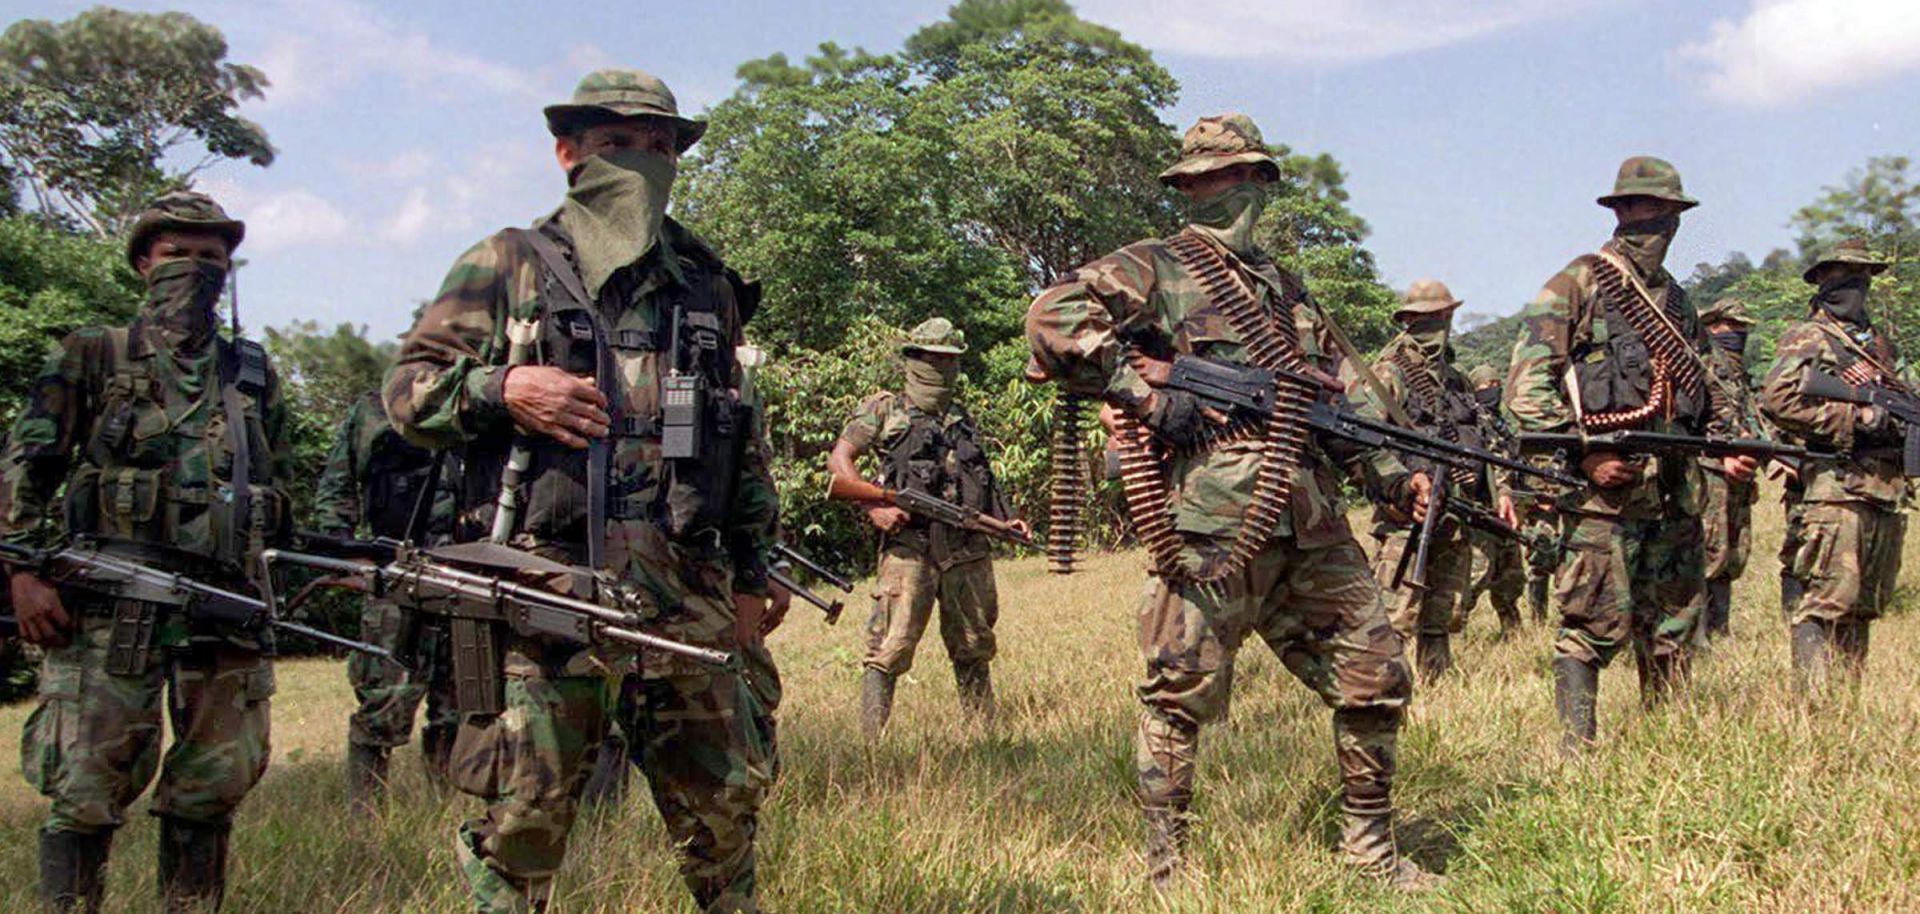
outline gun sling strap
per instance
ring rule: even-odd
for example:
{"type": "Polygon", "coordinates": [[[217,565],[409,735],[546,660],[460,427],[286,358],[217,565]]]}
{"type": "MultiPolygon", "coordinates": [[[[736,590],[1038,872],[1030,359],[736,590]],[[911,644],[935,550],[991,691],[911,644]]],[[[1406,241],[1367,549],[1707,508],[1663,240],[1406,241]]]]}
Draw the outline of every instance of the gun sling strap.
{"type": "Polygon", "coordinates": [[[256,343],[243,339],[234,339],[229,348],[215,359],[219,366],[222,403],[232,454],[232,470],[229,481],[231,496],[231,555],[244,566],[261,526],[254,514],[251,487],[251,439],[243,396],[259,396],[266,388],[266,358],[264,350],[256,343]]]}

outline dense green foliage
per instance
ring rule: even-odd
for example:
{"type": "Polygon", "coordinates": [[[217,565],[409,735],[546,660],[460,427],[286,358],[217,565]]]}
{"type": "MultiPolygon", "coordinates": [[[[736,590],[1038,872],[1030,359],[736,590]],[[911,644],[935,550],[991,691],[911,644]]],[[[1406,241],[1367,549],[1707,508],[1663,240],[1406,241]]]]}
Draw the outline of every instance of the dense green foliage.
{"type": "Polygon", "coordinates": [[[143,296],[143,286],[127,265],[120,245],[50,227],[31,214],[0,218],[0,376],[9,380],[0,387],[0,416],[9,419],[17,412],[28,381],[39,371],[51,350],[66,334],[79,327],[104,323],[121,323],[133,317],[143,296]]]}

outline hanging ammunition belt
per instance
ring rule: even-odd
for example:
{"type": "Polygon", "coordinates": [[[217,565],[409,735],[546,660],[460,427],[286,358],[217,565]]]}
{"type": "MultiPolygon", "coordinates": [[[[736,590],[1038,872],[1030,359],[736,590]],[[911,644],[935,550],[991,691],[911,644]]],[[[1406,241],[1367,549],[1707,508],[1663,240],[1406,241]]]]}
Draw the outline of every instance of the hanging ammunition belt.
{"type": "Polygon", "coordinates": [[[1697,402],[1704,397],[1709,408],[1717,413],[1721,407],[1719,390],[1706,383],[1705,369],[1696,351],[1672,321],[1678,287],[1670,284],[1662,302],[1656,305],[1608,255],[1594,258],[1594,273],[1599,294],[1642,339],[1649,351],[1653,376],[1646,402],[1641,407],[1584,415],[1584,428],[1589,432],[1601,432],[1639,427],[1655,416],[1671,418],[1676,402],[1676,390],[1694,397],[1697,402]]]}
{"type": "MultiPolygon", "coordinates": [[[[1308,440],[1309,412],[1320,391],[1312,384],[1280,374],[1275,409],[1257,433],[1247,428],[1227,429],[1205,435],[1191,453],[1201,453],[1233,441],[1255,441],[1261,457],[1252,494],[1231,548],[1223,555],[1207,555],[1196,573],[1186,574],[1178,564],[1183,542],[1174,525],[1172,499],[1166,475],[1170,453],[1147,433],[1136,419],[1123,415],[1116,437],[1124,496],[1136,534],[1148,551],[1155,575],[1213,583],[1241,571],[1267,545],[1290,504],[1292,478],[1301,463],[1308,440]]],[[[1246,349],[1248,362],[1273,371],[1309,372],[1290,313],[1271,314],[1238,271],[1213,245],[1192,231],[1183,231],[1165,242],[1178,263],[1198,280],[1202,294],[1225,318],[1246,349]]]]}
{"type": "Polygon", "coordinates": [[[1087,475],[1082,427],[1087,401],[1079,395],[1062,393],[1055,403],[1050,450],[1049,523],[1046,548],[1051,573],[1072,574],[1081,532],[1082,511],[1087,494],[1087,475]]]}
{"type": "MultiPolygon", "coordinates": [[[[1448,442],[1459,443],[1458,430],[1448,418],[1445,393],[1426,366],[1415,361],[1406,348],[1397,348],[1389,357],[1408,380],[1409,386],[1422,401],[1427,414],[1433,418],[1438,435],[1448,442]]],[[[1448,472],[1456,489],[1470,492],[1478,491],[1480,478],[1476,470],[1454,465],[1448,472]]]]}

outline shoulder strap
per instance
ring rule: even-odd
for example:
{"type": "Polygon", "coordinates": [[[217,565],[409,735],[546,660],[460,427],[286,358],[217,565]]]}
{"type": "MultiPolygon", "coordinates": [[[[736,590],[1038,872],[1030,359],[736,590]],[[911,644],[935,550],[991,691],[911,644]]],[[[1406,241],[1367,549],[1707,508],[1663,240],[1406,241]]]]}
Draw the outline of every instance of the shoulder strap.
{"type": "MultiPolygon", "coordinates": [[[[616,374],[604,319],[580,279],[576,270],[542,232],[515,229],[515,233],[526,241],[547,269],[587,315],[592,330],[596,362],[595,383],[606,400],[613,428],[620,428],[620,396],[615,384],[616,374]]],[[[611,471],[611,442],[606,436],[590,440],[588,451],[588,518],[587,545],[588,565],[597,572],[605,567],[606,526],[609,498],[608,488],[611,471]]]]}
{"type": "Polygon", "coordinates": [[[257,397],[265,388],[265,367],[264,350],[247,340],[235,340],[215,357],[219,367],[222,402],[232,455],[232,470],[229,481],[232,495],[230,535],[232,539],[230,555],[243,559],[250,554],[254,524],[250,485],[251,458],[249,429],[242,395],[257,397]],[[250,394],[242,389],[251,382],[248,363],[254,358],[258,359],[258,381],[250,394]],[[257,352],[249,354],[249,345],[257,352]]]}

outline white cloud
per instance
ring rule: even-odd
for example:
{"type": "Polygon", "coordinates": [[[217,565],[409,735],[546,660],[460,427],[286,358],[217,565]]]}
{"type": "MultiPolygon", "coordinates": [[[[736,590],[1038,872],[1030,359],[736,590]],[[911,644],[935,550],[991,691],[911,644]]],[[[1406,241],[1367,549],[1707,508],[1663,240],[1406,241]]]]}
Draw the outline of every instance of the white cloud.
{"type": "Polygon", "coordinates": [[[1297,62],[1339,63],[1372,60],[1460,43],[1534,22],[1563,16],[1594,5],[1598,0],[1290,0],[1250,3],[1242,0],[1083,0],[1075,5],[1085,18],[1120,29],[1123,33],[1156,49],[1219,58],[1266,58],[1297,62]]]}
{"type": "Polygon", "coordinates": [[[257,254],[339,242],[349,238],[351,225],[349,218],[331,202],[306,189],[296,189],[271,193],[255,200],[237,191],[229,191],[219,197],[228,208],[247,224],[246,246],[257,254]]]}
{"type": "Polygon", "coordinates": [[[536,99],[544,96],[532,75],[516,68],[438,44],[425,31],[409,28],[354,0],[280,0],[270,6],[274,32],[266,40],[258,64],[273,82],[260,106],[266,109],[323,100],[338,90],[361,81],[374,80],[392,83],[394,92],[470,99],[475,89],[515,98],[536,99]]]}
{"type": "Polygon", "coordinates": [[[1715,99],[1755,107],[1784,104],[1831,89],[1873,81],[1900,72],[1920,68],[1920,10],[1912,0],[1754,0],[1745,17],[1737,22],[1724,19],[1714,22],[1706,39],[1679,48],[1680,60],[1704,63],[1705,90],[1715,99]]]}
{"type": "Polygon", "coordinates": [[[435,213],[428,201],[428,196],[425,188],[416,186],[409,191],[399,209],[386,219],[381,230],[381,236],[386,240],[403,244],[413,243],[423,237],[433,222],[435,213]]]}

